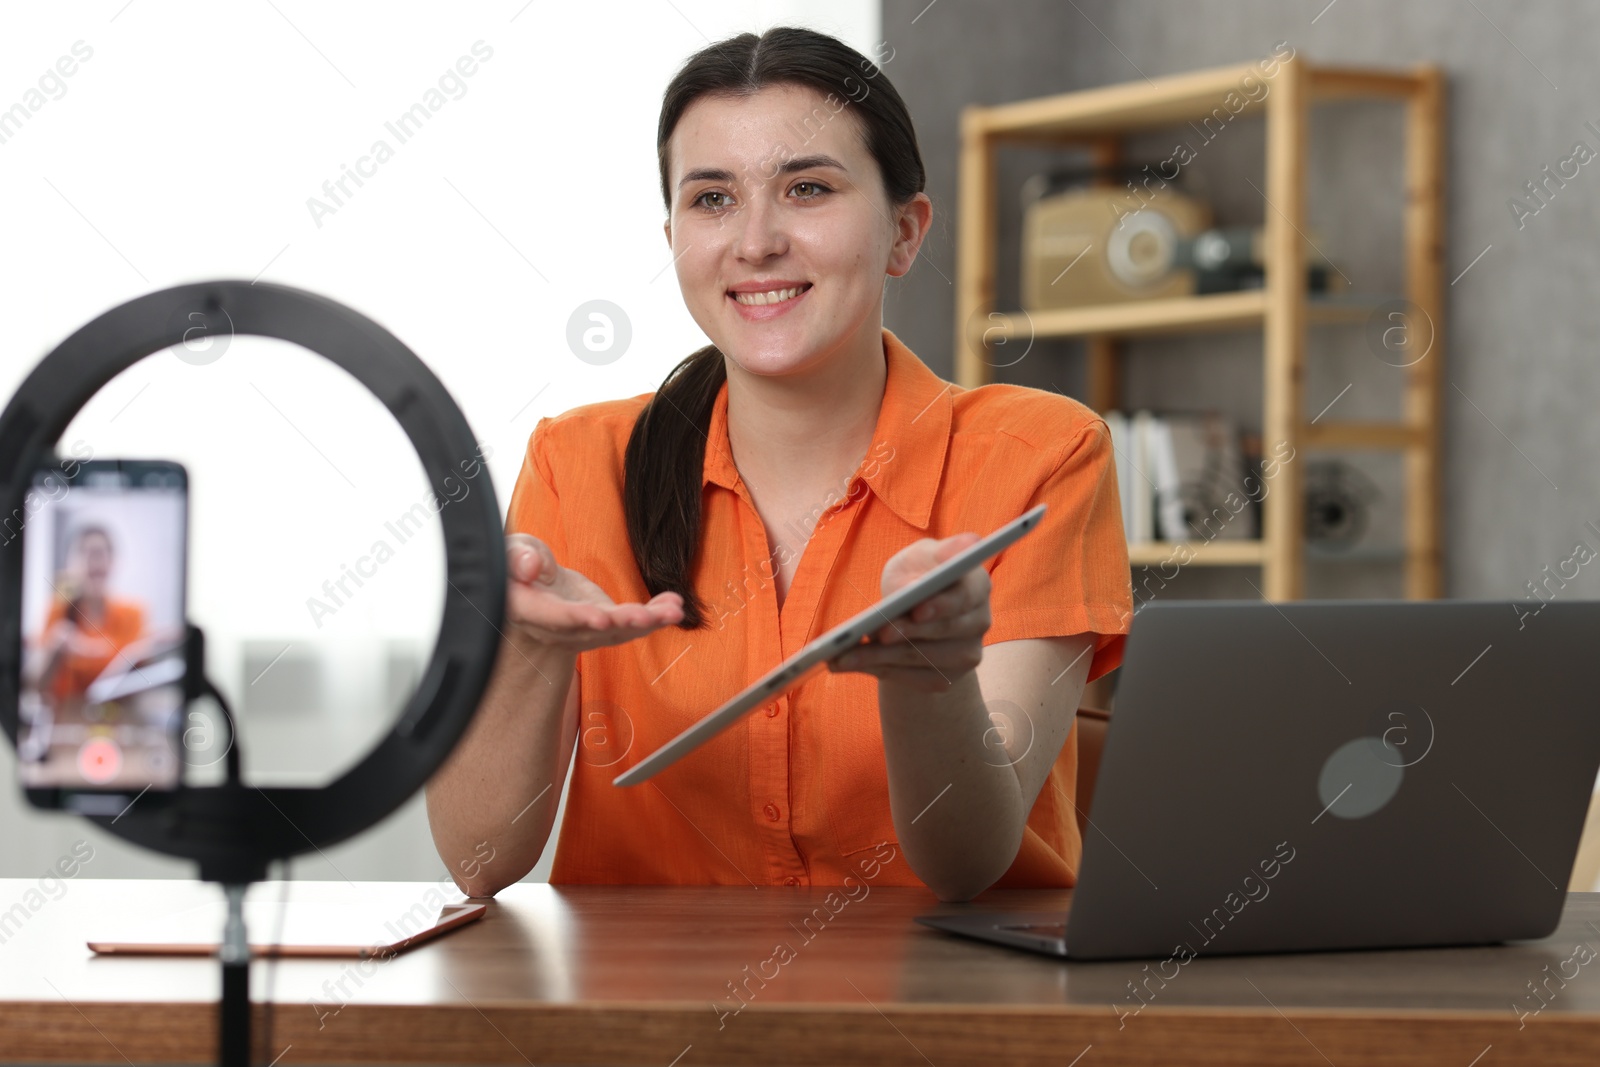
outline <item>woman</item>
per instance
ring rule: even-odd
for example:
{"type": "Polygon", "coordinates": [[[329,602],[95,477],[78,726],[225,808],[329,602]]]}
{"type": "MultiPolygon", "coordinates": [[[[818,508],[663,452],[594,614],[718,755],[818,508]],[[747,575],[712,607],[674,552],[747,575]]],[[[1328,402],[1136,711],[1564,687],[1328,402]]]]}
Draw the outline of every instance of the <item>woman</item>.
{"type": "Polygon", "coordinates": [[[138,603],[111,596],[108,589],[115,555],[109,531],[101,525],[85,525],[74,532],[70,541],[69,567],[56,583],[57,599],[53,602],[45,622],[35,684],[41,692],[49,694],[55,707],[71,699],[82,698],[89,686],[119,656],[127,656],[145,634],[144,611],[138,603]]]}
{"type": "Polygon", "coordinates": [[[546,846],[569,761],[577,754],[552,882],[927,885],[943,900],[966,900],[990,886],[1072,886],[1081,849],[1072,803],[1077,759],[1073,720],[1084,683],[1118,665],[1132,597],[1109,439],[1104,423],[1075,400],[1006,384],[965,391],[938,379],[881,322],[885,279],[909,272],[933,214],[908,110],[879,68],[833,37],[783,26],[718,42],[692,57],[667,88],[657,135],[667,238],[688,309],[713,343],[680,363],[656,393],[584,406],[537,423],[509,509],[507,631],[492,680],[468,734],[427,789],[433,838],[463,892],[487,896],[527,874],[546,846]],[[610,779],[815,638],[1042,500],[1051,510],[1030,535],[649,782],[621,790],[610,779]]]}
{"type": "Polygon", "coordinates": [[[36,641],[31,642],[24,663],[23,719],[29,725],[19,745],[19,756],[24,763],[48,761],[56,723],[103,717],[104,709],[86,702],[87,688],[119,657],[131,664],[144,642],[146,626],[144,612],[138,603],[109,595],[110,577],[115,558],[110,530],[98,524],[86,524],[74,531],[68,542],[68,567],[52,582],[56,593],[36,641]]]}

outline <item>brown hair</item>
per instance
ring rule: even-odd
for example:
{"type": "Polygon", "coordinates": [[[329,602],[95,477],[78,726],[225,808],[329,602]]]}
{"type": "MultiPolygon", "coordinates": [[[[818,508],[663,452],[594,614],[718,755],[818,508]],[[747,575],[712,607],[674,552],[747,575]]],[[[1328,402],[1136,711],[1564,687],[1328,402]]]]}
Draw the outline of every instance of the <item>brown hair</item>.
{"type": "MultiPolygon", "coordinates": [[[[890,203],[901,207],[925,188],[925,172],[910,115],[901,97],[873,62],[834,37],[805,28],[774,27],[759,35],[746,33],[712,44],[690,57],[665,91],[658,127],[658,156],[664,205],[671,213],[668,149],[671,134],[691,104],[705,95],[748,96],[773,85],[809,87],[828,97],[844,96],[846,108],[856,114],[867,148],[878,165],[890,203]]],[[[689,631],[709,624],[688,577],[700,540],[702,471],[711,413],[727,372],[722,352],[708,344],[676,365],[635,421],[625,453],[624,502],[629,541],[649,596],[672,590],[683,597],[684,617],[678,627],[689,631]]]]}

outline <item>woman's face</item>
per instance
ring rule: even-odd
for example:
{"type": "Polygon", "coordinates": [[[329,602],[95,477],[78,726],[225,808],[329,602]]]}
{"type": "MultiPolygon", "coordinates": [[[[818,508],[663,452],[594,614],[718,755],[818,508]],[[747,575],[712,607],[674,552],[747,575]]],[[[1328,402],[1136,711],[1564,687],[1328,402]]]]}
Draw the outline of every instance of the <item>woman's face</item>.
{"type": "Polygon", "coordinates": [[[112,563],[112,551],[109,541],[96,531],[80,537],[77,546],[79,579],[83,584],[82,593],[89,595],[104,595],[112,563]]]}
{"type": "Polygon", "coordinates": [[[909,269],[925,231],[931,204],[925,195],[899,210],[889,204],[878,167],[843,96],[828,97],[802,86],[773,86],[748,96],[705,95],[686,110],[669,140],[669,186],[673,199],[666,230],[681,289],[691,315],[718,348],[752,374],[781,374],[820,361],[866,335],[877,342],[885,275],[901,276],[909,269]]]}

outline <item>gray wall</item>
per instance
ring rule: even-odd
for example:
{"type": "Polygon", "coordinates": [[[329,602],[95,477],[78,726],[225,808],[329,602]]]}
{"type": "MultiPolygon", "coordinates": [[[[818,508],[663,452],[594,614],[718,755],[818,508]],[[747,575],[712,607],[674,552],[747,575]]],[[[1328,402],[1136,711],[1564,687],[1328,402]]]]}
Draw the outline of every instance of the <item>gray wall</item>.
{"type": "MultiPolygon", "coordinates": [[[[939,222],[886,310],[886,322],[941,375],[952,376],[957,119],[964,103],[995,103],[1262,58],[1281,40],[1314,62],[1404,68],[1427,61],[1443,66],[1449,82],[1446,279],[1455,279],[1487,246],[1493,246],[1446,294],[1444,390],[1446,594],[1453,597],[1521,599],[1545,566],[1570,558],[1579,540],[1600,551],[1600,537],[1583,527],[1600,516],[1594,456],[1600,429],[1588,416],[1600,391],[1589,340],[1600,325],[1596,208],[1600,203],[1600,161],[1589,164],[1520,229],[1506,202],[1544,167],[1568,155],[1578,139],[1599,150],[1600,84],[1592,48],[1600,36],[1600,4],[1571,0],[1513,3],[1508,0],[1305,0],[1078,0],[1074,3],[884,0],[884,35],[896,51],[885,69],[914,112],[939,222]]],[[[1398,285],[1399,123],[1394,109],[1367,104],[1318,110],[1313,126],[1310,218],[1317,241],[1360,292],[1382,292],[1398,285]]],[[[1259,336],[1231,334],[1132,345],[1127,363],[1127,406],[1215,406],[1259,427],[1259,336]]],[[[1393,372],[1372,358],[1358,325],[1316,331],[1306,387],[1309,416],[1351,384],[1330,418],[1391,418],[1398,410],[1393,372]]],[[[1199,153],[1189,188],[1215,202],[1221,222],[1260,223],[1263,205],[1243,176],[1261,180],[1261,126],[1240,122],[1199,153]]],[[[1002,156],[1001,304],[1015,300],[1017,192],[1028,173],[1065,157],[1009,151],[1002,156]]],[[[1043,343],[999,379],[1081,395],[1083,367],[1078,345],[1043,343]]],[[[1322,563],[1307,572],[1311,595],[1399,594],[1397,565],[1322,563]]],[[[1175,595],[1254,595],[1242,579],[1255,571],[1231,570],[1188,576],[1175,595]]],[[[1396,528],[1399,463],[1384,457],[1368,466],[1388,502],[1376,521],[1396,528]]],[[[1597,595],[1600,567],[1587,567],[1559,596],[1597,595]]],[[[1160,136],[1148,148],[1171,148],[1160,136]]]]}

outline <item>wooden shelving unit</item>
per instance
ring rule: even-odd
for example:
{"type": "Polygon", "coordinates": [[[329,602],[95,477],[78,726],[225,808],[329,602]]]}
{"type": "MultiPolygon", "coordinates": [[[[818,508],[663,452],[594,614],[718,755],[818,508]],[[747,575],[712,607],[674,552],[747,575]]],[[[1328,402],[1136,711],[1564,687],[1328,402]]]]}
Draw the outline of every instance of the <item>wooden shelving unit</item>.
{"type": "MultiPolygon", "coordinates": [[[[1119,337],[1261,327],[1266,319],[1268,300],[1264,290],[1247,290],[1237,292],[1089,307],[996,313],[985,317],[984,332],[991,340],[1009,340],[1026,337],[1119,337]]],[[[1308,298],[1306,315],[1311,323],[1363,322],[1381,302],[1373,299],[1308,298]]]]}
{"type": "MultiPolygon", "coordinates": [[[[1263,331],[1263,441],[1266,452],[1287,441],[1298,461],[1306,449],[1377,449],[1403,452],[1405,467],[1405,591],[1410,599],[1436,598],[1441,590],[1439,418],[1443,339],[1443,76],[1436,66],[1398,72],[1314,66],[1298,55],[1280,63],[1266,93],[1237,114],[1265,121],[1264,234],[1268,258],[1265,289],[1086,308],[994,314],[997,200],[994,156],[1003,145],[1047,145],[1088,150],[1097,160],[1117,159],[1122,137],[1134,132],[1205,119],[1248,76],[1262,81],[1257,64],[1247,64],[964,111],[959,176],[956,383],[972,388],[991,380],[986,344],[1016,337],[1084,338],[1088,349],[1088,404],[1099,411],[1120,407],[1117,340],[1138,335],[1257,329],[1263,331]],[[1352,98],[1390,99],[1406,108],[1404,247],[1406,299],[1431,322],[1432,344],[1425,357],[1403,370],[1403,418],[1393,423],[1308,420],[1303,392],[1307,328],[1318,323],[1365,321],[1382,301],[1309,297],[1304,286],[1308,117],[1313,104],[1352,98]]],[[[1299,599],[1304,589],[1303,462],[1283,463],[1263,501],[1263,538],[1258,541],[1214,541],[1193,546],[1192,565],[1260,566],[1263,592],[1271,600],[1299,599]]],[[[1135,566],[1169,560],[1180,546],[1156,543],[1131,547],[1130,560],[1135,566]]]]}

